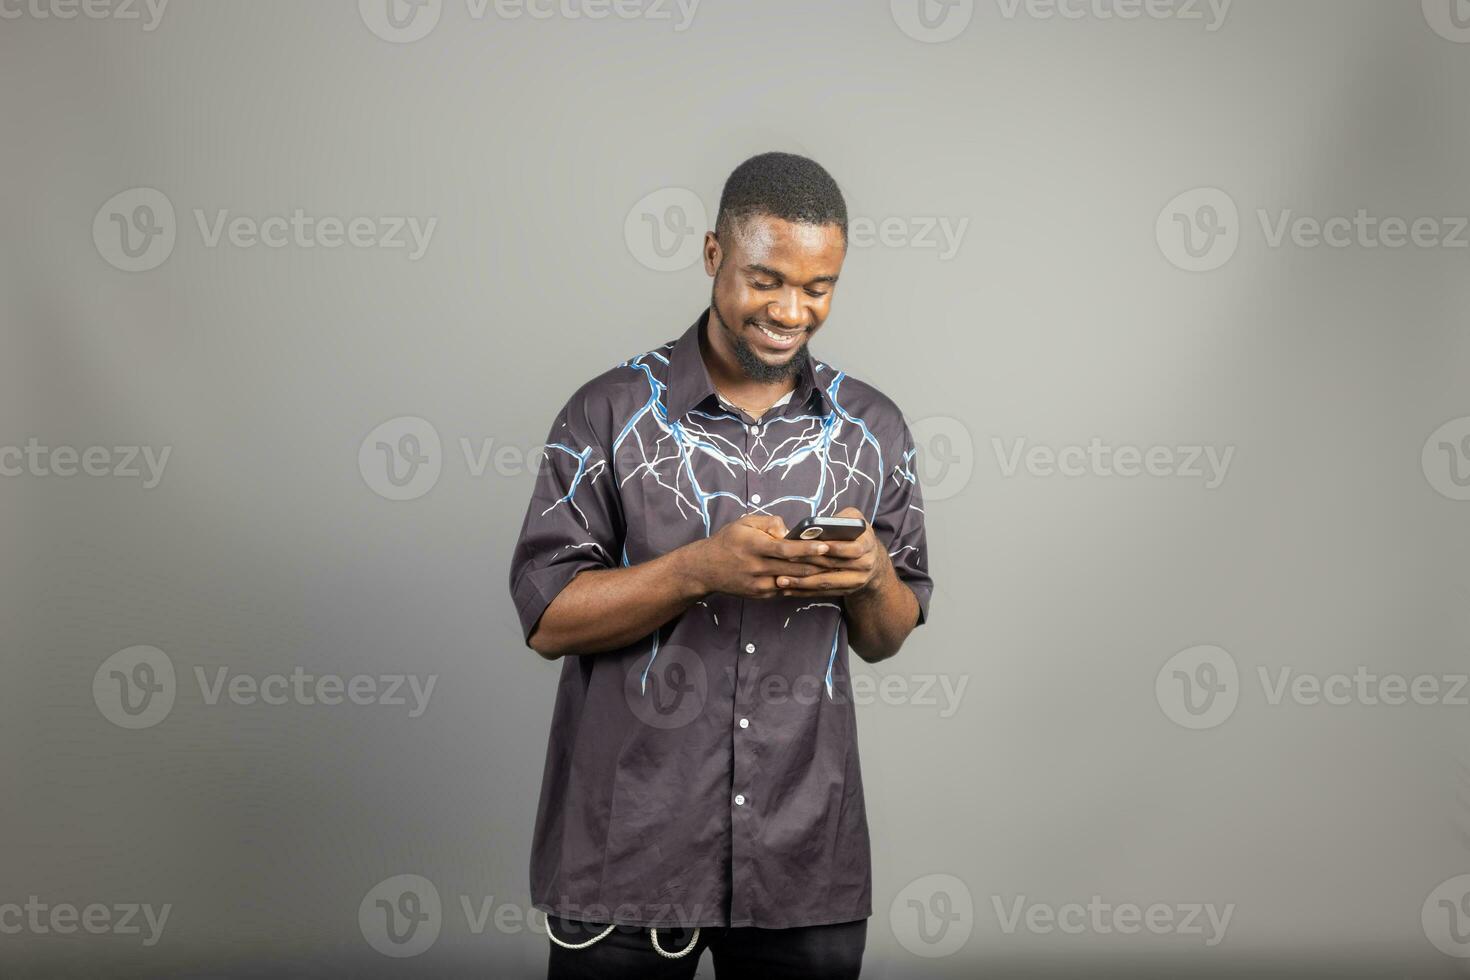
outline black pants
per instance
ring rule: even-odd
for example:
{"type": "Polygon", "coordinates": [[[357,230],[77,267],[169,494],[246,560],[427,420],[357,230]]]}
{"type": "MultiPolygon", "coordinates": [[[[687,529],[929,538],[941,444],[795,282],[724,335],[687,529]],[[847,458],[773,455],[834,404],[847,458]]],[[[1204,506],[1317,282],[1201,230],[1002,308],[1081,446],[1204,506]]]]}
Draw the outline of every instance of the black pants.
{"type": "MultiPolygon", "coordinates": [[[[696,946],[680,959],[665,958],[653,948],[648,927],[619,926],[585,949],[568,950],[551,942],[547,980],[691,980],[704,949],[710,948],[717,980],[856,980],[859,976],[867,929],[867,919],[835,924],[781,929],[702,927],[696,946]]],[[[600,934],[608,926],[564,919],[549,914],[546,925],[559,940],[576,946],[600,934]]],[[[658,947],[675,954],[687,948],[693,935],[693,928],[659,928],[658,947]]]]}

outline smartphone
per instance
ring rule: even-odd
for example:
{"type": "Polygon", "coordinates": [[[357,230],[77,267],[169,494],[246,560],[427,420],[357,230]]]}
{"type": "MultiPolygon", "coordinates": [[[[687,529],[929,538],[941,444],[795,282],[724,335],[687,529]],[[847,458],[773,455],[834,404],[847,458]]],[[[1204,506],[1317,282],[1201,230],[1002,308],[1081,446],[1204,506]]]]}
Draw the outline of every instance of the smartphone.
{"type": "Polygon", "coordinates": [[[862,535],[867,526],[867,522],[859,518],[817,517],[806,517],[788,532],[786,538],[806,540],[820,539],[842,541],[854,540],[862,535]]]}

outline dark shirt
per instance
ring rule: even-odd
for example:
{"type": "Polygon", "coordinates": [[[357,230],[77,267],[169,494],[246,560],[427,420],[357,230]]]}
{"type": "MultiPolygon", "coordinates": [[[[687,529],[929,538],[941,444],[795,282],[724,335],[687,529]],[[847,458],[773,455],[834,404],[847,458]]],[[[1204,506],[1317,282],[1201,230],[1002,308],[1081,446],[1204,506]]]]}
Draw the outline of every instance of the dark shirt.
{"type": "MultiPolygon", "coordinates": [[[[623,924],[784,928],[850,921],[871,916],[871,867],[842,598],[779,597],[752,601],[716,592],[656,631],[618,650],[562,657],[530,862],[533,905],[563,918],[623,924]]],[[[709,535],[746,514],[778,514],[789,529],[806,516],[830,516],[851,505],[861,510],[919,604],[918,624],[927,620],[930,591],[921,491],[915,476],[913,438],[898,407],[876,388],[812,358],[788,401],[756,420],[718,398],[699,350],[708,310],[677,339],[618,365],[579,387],[554,419],[510,569],[510,587],[526,639],[559,591],[581,570],[636,565],[709,535]]]]}

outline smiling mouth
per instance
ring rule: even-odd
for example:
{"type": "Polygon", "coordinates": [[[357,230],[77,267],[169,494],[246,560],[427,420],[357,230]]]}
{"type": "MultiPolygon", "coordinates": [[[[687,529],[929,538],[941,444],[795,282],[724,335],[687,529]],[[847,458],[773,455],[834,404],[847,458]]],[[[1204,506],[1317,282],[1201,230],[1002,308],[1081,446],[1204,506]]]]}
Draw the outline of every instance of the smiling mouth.
{"type": "Polygon", "coordinates": [[[752,322],[751,326],[767,341],[770,346],[782,349],[789,349],[795,346],[805,332],[804,330],[786,331],[776,331],[752,322]]]}

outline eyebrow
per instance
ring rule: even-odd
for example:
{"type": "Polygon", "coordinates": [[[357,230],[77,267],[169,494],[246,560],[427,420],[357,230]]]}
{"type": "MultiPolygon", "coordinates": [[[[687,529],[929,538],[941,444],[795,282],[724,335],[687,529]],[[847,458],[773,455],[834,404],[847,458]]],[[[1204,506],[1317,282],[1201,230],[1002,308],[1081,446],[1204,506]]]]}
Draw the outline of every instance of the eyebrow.
{"type": "MultiPolygon", "coordinates": [[[[763,273],[783,282],[785,278],[781,273],[774,269],[758,263],[749,263],[744,267],[748,270],[763,273]]],[[[821,283],[836,283],[839,277],[835,275],[822,275],[814,278],[803,285],[811,285],[821,283]]]]}

